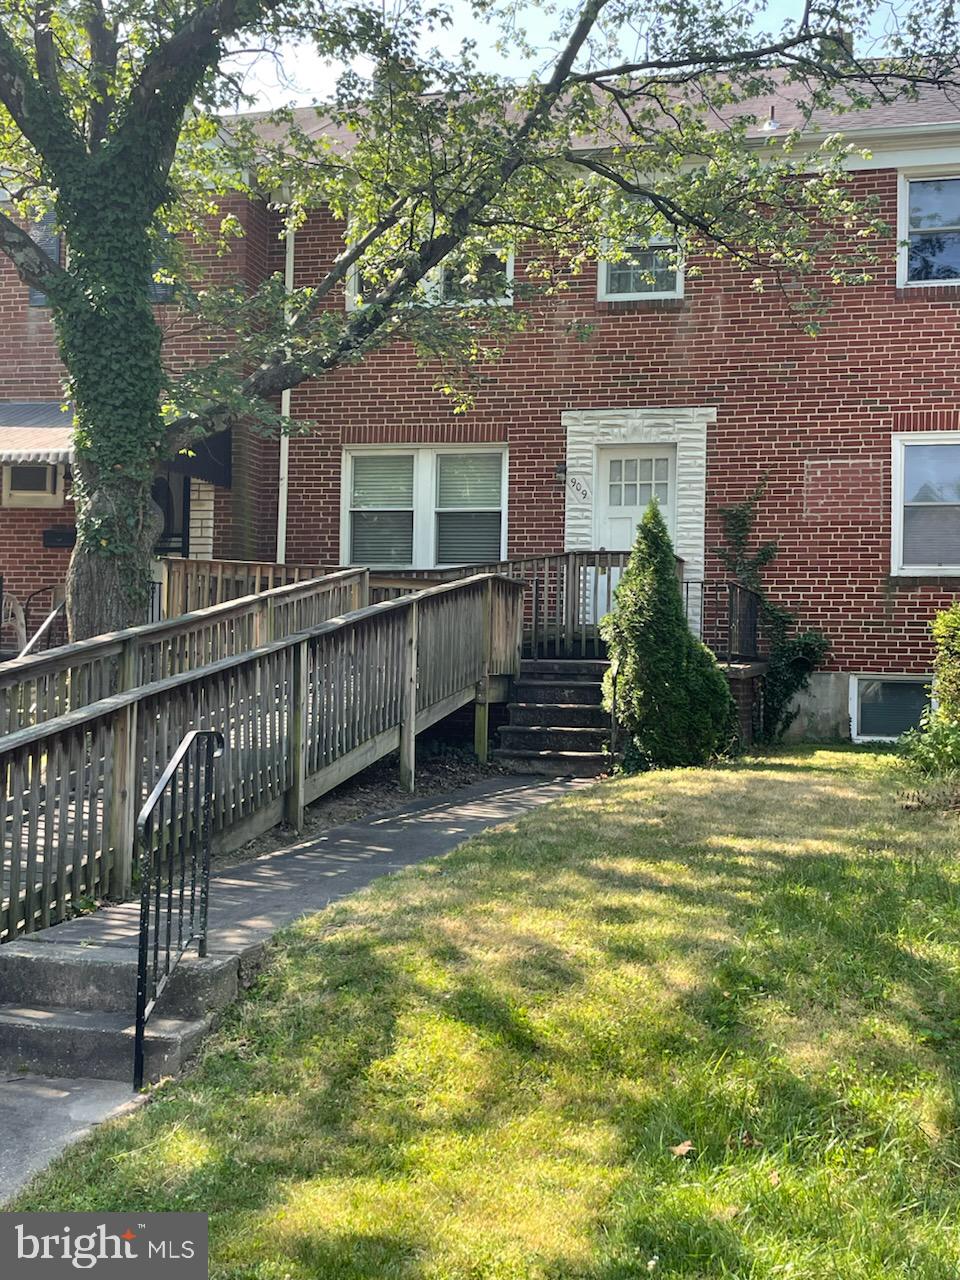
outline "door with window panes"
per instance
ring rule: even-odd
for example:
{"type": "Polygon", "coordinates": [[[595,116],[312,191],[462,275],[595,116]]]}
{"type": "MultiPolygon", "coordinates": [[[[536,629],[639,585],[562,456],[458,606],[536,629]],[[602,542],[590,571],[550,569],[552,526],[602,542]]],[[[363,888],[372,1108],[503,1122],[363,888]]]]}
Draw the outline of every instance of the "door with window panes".
{"type": "MultiPolygon", "coordinates": [[[[659,504],[670,534],[674,536],[675,514],[675,450],[669,446],[624,446],[598,450],[597,485],[595,504],[595,548],[613,551],[629,551],[633,544],[637,527],[651,499],[659,504]]],[[[584,610],[586,623],[593,623],[594,598],[598,599],[597,611],[604,612],[620,577],[620,569],[612,568],[610,582],[600,581],[595,585],[591,576],[586,574],[584,610]]],[[[608,570],[593,570],[604,578],[608,570]]]]}
{"type": "Polygon", "coordinates": [[[424,568],[489,563],[501,560],[504,525],[503,507],[505,454],[503,450],[453,450],[424,448],[402,452],[359,452],[346,455],[349,501],[345,534],[349,563],[383,568],[424,568]]]}

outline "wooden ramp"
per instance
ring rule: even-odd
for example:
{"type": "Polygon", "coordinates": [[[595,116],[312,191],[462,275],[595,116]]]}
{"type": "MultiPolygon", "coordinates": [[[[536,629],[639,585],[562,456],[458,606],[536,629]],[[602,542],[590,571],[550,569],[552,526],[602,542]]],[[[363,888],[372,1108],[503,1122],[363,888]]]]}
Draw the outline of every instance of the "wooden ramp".
{"type": "Polygon", "coordinates": [[[183,667],[172,674],[159,674],[154,628],[93,642],[65,668],[48,654],[13,677],[4,670],[7,714],[23,724],[0,738],[0,820],[3,899],[0,908],[0,941],[59,922],[82,900],[129,893],[135,814],[183,736],[192,728],[218,728],[226,739],[214,811],[215,847],[233,849],[284,818],[299,827],[305,804],[399,748],[403,783],[413,789],[416,734],[469,702],[477,703],[477,744],[486,752],[488,702],[506,698],[508,682],[519,668],[524,584],[493,574],[480,574],[317,621],[303,622],[328,594],[309,581],[216,608],[235,609],[243,624],[215,642],[228,651],[212,660],[212,609],[158,626],[175,630],[182,652],[176,660],[168,642],[161,661],[183,667]],[[155,678],[123,688],[123,672],[135,662],[155,678]],[[244,649],[241,637],[268,636],[272,628],[284,633],[244,649]],[[88,676],[94,662],[108,695],[88,698],[103,687],[88,676]],[[250,618],[264,618],[257,633],[250,618]]]}

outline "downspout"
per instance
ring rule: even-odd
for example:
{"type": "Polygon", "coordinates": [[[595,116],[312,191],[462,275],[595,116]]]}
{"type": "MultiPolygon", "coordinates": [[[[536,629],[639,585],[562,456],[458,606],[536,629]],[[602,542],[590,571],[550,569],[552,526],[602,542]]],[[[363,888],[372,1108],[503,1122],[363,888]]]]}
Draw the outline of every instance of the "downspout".
{"type": "MultiPolygon", "coordinates": [[[[276,551],[275,561],[279,564],[285,564],[286,557],[289,469],[289,452],[290,442],[289,435],[284,434],[280,438],[279,449],[278,507],[277,516],[276,551]]],[[[294,283],[295,255],[295,229],[289,225],[285,234],[285,262],[284,285],[287,297],[293,294],[294,283]]],[[[285,418],[289,417],[291,404],[291,389],[284,389],[281,394],[280,412],[285,418]]]]}

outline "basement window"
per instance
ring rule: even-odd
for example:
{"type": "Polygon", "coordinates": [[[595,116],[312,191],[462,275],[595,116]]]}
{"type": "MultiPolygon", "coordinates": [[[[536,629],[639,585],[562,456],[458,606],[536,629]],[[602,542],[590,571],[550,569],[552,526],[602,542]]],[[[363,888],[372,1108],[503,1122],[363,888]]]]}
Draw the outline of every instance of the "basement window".
{"type": "Polygon", "coordinates": [[[921,715],[930,701],[930,677],[904,677],[892,675],[858,675],[850,678],[850,710],[852,738],[855,742],[892,741],[919,724],[921,715]]]}
{"type": "Polygon", "coordinates": [[[20,463],[3,465],[2,484],[2,500],[4,506],[42,508],[61,507],[64,500],[63,467],[39,463],[20,463]]]}

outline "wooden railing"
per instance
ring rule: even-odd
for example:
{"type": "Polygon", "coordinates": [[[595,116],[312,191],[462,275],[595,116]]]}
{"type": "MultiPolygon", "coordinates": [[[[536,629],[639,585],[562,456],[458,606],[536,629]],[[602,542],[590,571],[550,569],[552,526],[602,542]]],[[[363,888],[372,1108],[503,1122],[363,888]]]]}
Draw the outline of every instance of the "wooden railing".
{"type": "Polygon", "coordinates": [[[523,592],[520,583],[489,575],[479,575],[357,610],[257,647],[100,700],[0,739],[0,825],[2,873],[0,937],[4,940],[59,922],[80,899],[129,893],[135,815],[185,735],[194,728],[218,728],[226,740],[212,814],[214,848],[232,849],[285,817],[299,827],[305,804],[399,747],[403,782],[413,788],[415,734],[467,703],[505,696],[505,678],[518,670],[523,592]]]}
{"type": "Polygon", "coordinates": [[[0,736],[59,716],[128,689],[202,666],[304,629],[368,604],[367,571],[355,568],[230,601],[167,620],[63,646],[0,664],[0,736]]]}
{"type": "MultiPolygon", "coordinates": [[[[600,550],[569,552],[523,558],[494,564],[460,569],[384,572],[372,570],[370,578],[371,600],[390,599],[416,589],[423,581],[444,581],[467,573],[493,572],[524,582],[527,588],[524,616],[523,651],[531,656],[564,658],[601,656],[603,651],[599,622],[613,607],[615,590],[631,553],[600,550]]],[[[677,557],[677,570],[683,592],[686,616],[694,632],[700,633],[702,607],[702,581],[684,580],[684,561],[677,557]]]]}
{"type": "Polygon", "coordinates": [[[326,575],[331,570],[318,565],[290,565],[274,563],[220,560],[199,560],[170,557],[162,561],[162,595],[164,617],[171,617],[262,592],[326,575]]]}

